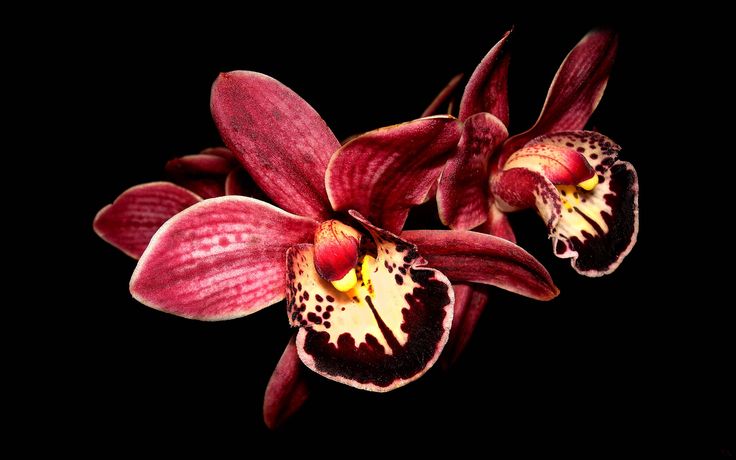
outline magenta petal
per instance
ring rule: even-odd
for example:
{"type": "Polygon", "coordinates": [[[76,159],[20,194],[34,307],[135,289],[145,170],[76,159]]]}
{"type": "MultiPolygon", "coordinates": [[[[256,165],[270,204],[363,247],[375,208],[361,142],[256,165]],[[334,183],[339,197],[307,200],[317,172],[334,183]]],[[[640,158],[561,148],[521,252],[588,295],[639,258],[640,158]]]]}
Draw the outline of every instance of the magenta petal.
{"type": "Polygon", "coordinates": [[[426,117],[440,114],[440,108],[446,103],[448,103],[446,114],[451,115],[451,111],[453,103],[453,95],[457,89],[463,77],[462,73],[453,77],[432,102],[424,111],[421,116],[426,117]]]}
{"type": "Polygon", "coordinates": [[[295,344],[295,337],[291,337],[268,383],[264,398],[263,414],[265,424],[271,429],[276,429],[289,419],[292,415],[300,409],[309,396],[309,390],[303,372],[303,366],[298,356],[295,344]]]}
{"type": "Polygon", "coordinates": [[[441,271],[453,282],[473,282],[492,285],[526,296],[540,300],[548,300],[555,297],[559,292],[546,269],[532,256],[520,247],[504,239],[477,232],[436,230],[403,231],[402,237],[417,245],[420,253],[427,259],[429,265],[441,271]]]}
{"type": "Polygon", "coordinates": [[[585,36],[568,55],[562,64],[553,80],[540,116],[534,126],[526,132],[511,137],[504,146],[498,163],[502,165],[508,155],[534,138],[551,132],[582,129],[599,103],[605,89],[617,50],[618,42],[618,34],[609,29],[593,30],[585,36]]]}
{"type": "Polygon", "coordinates": [[[449,339],[446,345],[440,360],[443,369],[447,369],[455,363],[466,347],[486,306],[489,296],[488,290],[487,286],[477,285],[460,284],[454,283],[453,288],[455,295],[454,313],[452,326],[449,339]]]}
{"type": "Polygon", "coordinates": [[[465,89],[460,105],[459,118],[463,121],[474,114],[485,112],[493,114],[506,126],[509,122],[509,112],[507,92],[508,69],[510,56],[507,49],[507,44],[511,31],[507,31],[502,38],[487,54],[472,74],[465,89]]]}
{"type": "Polygon", "coordinates": [[[330,202],[336,211],[356,210],[378,226],[396,232],[402,228],[411,207],[425,202],[440,174],[445,162],[460,138],[461,125],[456,119],[446,116],[436,116],[417,120],[372,131],[357,137],[345,145],[333,155],[327,171],[326,182],[330,202]]]}
{"type": "Polygon", "coordinates": [[[453,155],[447,162],[439,182],[436,198],[440,218],[443,224],[454,229],[467,230],[482,224],[488,218],[489,188],[488,165],[489,159],[495,148],[503,142],[508,135],[506,128],[496,117],[488,113],[478,113],[468,118],[465,122],[463,132],[458,145],[453,155]]]}
{"type": "Polygon", "coordinates": [[[284,298],[286,289],[284,280],[286,275],[285,258],[287,248],[294,244],[310,240],[317,225],[316,221],[287,213],[271,205],[247,197],[227,196],[204,201],[178,214],[161,227],[142,256],[130,281],[131,294],[140,302],[153,308],[184,317],[203,320],[223,320],[250,314],[284,298]]]}
{"type": "Polygon", "coordinates": [[[341,145],[322,119],[310,105],[290,89],[271,77],[253,72],[237,71],[221,74],[213,85],[211,97],[211,108],[215,122],[225,142],[236,155],[257,184],[274,202],[284,209],[297,214],[322,219],[329,215],[329,204],[325,190],[324,176],[329,158],[341,145]]]}
{"type": "Polygon", "coordinates": [[[103,239],[133,258],[138,259],[150,242],[151,238],[164,222],[173,216],[201,200],[201,198],[190,191],[168,182],[155,182],[135,186],[125,191],[111,204],[106,206],[99,211],[94,220],[93,227],[96,233],[103,239]]]}

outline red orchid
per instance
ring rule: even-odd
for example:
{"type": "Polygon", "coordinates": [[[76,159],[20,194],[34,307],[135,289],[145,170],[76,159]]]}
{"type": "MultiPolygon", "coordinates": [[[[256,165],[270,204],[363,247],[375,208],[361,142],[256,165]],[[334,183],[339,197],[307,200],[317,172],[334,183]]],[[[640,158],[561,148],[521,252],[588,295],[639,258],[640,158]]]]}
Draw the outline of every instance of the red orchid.
{"type": "Polygon", "coordinates": [[[586,35],[564,60],[553,81],[540,116],[532,128],[509,138],[506,128],[509,113],[506,89],[509,57],[507,50],[508,32],[491,50],[476,69],[466,87],[460,104],[459,117],[464,123],[463,134],[455,154],[448,162],[438,186],[437,200],[441,221],[453,229],[468,229],[484,224],[487,232],[515,241],[513,232],[504,213],[534,207],[547,224],[555,255],[570,259],[574,269],[585,276],[600,276],[613,272],[635,244],[638,228],[638,180],[633,165],[616,159],[620,147],[603,135],[582,129],[597,106],[605,88],[617,48],[617,35],[609,30],[595,30],[586,35]]]}
{"type": "Polygon", "coordinates": [[[223,147],[206,148],[197,154],[178,157],[167,162],[165,169],[173,182],[154,182],[137,185],[123,192],[113,203],[102,208],[94,219],[93,228],[100,237],[133,258],[139,259],[154,234],[167,220],[183,210],[203,199],[226,195],[256,195],[257,191],[242,168],[229,150],[223,147]]]}
{"type": "Polygon", "coordinates": [[[240,71],[221,74],[212,87],[211,113],[226,144],[275,206],[250,197],[227,196],[203,200],[173,216],[156,232],[141,257],[129,284],[132,295],[143,304],[172,314],[200,320],[224,320],[248,315],[286,298],[289,324],[300,329],[287,347],[269,383],[264,402],[264,418],[269,426],[277,425],[297,409],[307,396],[300,363],[322,376],[361,389],[384,393],[419,378],[434,364],[447,341],[453,317],[454,294],[449,280],[469,281],[496,286],[544,301],[559,293],[545,268],[515,244],[489,235],[455,230],[415,232],[416,241],[398,236],[411,207],[427,201],[446,160],[460,137],[460,124],[449,116],[427,117],[363,134],[342,146],[313,108],[287,87],[266,75],[240,71]]]}

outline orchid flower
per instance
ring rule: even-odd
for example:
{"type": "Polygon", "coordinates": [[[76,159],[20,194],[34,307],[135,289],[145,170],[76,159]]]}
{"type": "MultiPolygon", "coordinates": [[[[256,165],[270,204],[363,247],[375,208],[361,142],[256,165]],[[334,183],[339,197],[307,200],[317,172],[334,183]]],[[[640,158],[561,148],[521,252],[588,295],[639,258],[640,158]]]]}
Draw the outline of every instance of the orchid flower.
{"type": "Polygon", "coordinates": [[[168,161],[165,168],[173,182],[154,182],[137,185],[125,191],[112,203],[101,209],[94,219],[93,228],[101,238],[135,259],[139,259],[155,232],[171,217],[203,199],[225,195],[239,195],[258,196],[258,192],[242,168],[229,150],[223,147],[215,147],[202,150],[199,154],[179,157],[168,161]]]}
{"type": "Polygon", "coordinates": [[[547,225],[556,257],[571,259],[572,266],[578,273],[588,276],[602,276],[615,270],[635,244],[638,228],[638,178],[632,164],[617,159],[620,147],[602,134],[582,130],[602,97],[617,48],[617,35],[609,30],[594,30],[585,36],[564,60],[552,83],[540,116],[532,128],[509,138],[507,129],[509,114],[506,88],[509,57],[507,51],[508,33],[491,49],[470,78],[460,103],[459,118],[464,122],[463,135],[440,180],[437,193],[438,210],[443,224],[455,229],[468,229],[484,224],[487,232],[515,241],[513,232],[504,213],[534,207],[547,225]]]}
{"type": "Polygon", "coordinates": [[[449,116],[428,117],[369,132],[341,146],[326,124],[306,101],[276,79],[253,72],[239,71],[221,74],[213,85],[211,103],[212,114],[225,143],[274,205],[250,197],[226,196],[200,201],[169,218],[153,236],[129,281],[132,296],[149,307],[187,318],[211,321],[246,316],[285,299],[288,323],[299,330],[288,344],[270,380],[264,400],[264,420],[272,428],[298,409],[308,395],[301,364],[329,379],[364,390],[386,392],[417,379],[434,364],[447,341],[452,322],[455,295],[450,282],[456,280],[493,285],[540,300],[552,299],[558,292],[545,268],[516,244],[488,235],[463,231],[415,231],[413,240],[398,236],[411,207],[426,201],[461,133],[460,122],[449,116]]]}

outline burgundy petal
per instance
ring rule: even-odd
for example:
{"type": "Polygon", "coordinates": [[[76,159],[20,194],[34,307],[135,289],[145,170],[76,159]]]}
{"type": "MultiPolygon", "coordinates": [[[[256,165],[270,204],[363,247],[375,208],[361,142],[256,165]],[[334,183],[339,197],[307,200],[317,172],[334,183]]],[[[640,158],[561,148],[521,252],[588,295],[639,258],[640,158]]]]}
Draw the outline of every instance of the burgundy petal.
{"type": "Polygon", "coordinates": [[[417,120],[372,131],[353,139],[334,154],[328,167],[326,179],[328,195],[335,211],[356,210],[381,227],[393,231],[401,230],[410,208],[426,201],[448,157],[459,140],[461,127],[456,119],[446,116],[436,116],[417,120]]]}
{"type": "Polygon", "coordinates": [[[553,80],[540,116],[534,126],[526,132],[511,137],[505,144],[498,161],[501,166],[509,155],[535,137],[552,132],[582,129],[599,103],[605,89],[618,46],[618,34],[609,29],[591,30],[568,55],[562,64],[553,80]]]}
{"type": "Polygon", "coordinates": [[[303,366],[298,357],[294,336],[288,343],[268,383],[265,393],[263,411],[264,421],[268,428],[275,429],[282,425],[296,412],[300,409],[309,396],[309,390],[304,375],[303,366]]]}
{"type": "Polygon", "coordinates": [[[478,230],[491,235],[503,238],[513,243],[516,243],[515,235],[508,219],[507,214],[503,212],[492,202],[489,207],[488,219],[478,230]]]}
{"type": "Polygon", "coordinates": [[[248,174],[242,167],[238,166],[231,171],[227,176],[225,182],[225,195],[235,195],[246,196],[267,202],[268,199],[263,191],[259,188],[248,174]]]}
{"type": "Polygon", "coordinates": [[[453,155],[447,162],[439,182],[437,197],[439,215],[443,224],[454,229],[467,230],[482,224],[488,217],[489,190],[488,163],[492,153],[509,135],[502,122],[489,113],[478,113],[468,118],[465,122],[462,135],[453,155]]]}
{"type": "Polygon", "coordinates": [[[446,103],[448,103],[447,110],[442,113],[451,115],[453,100],[452,98],[457,89],[463,77],[462,73],[453,77],[432,102],[424,111],[421,116],[426,117],[441,114],[440,108],[446,103]]]}
{"type": "Polygon", "coordinates": [[[317,225],[316,221],[287,213],[271,205],[246,197],[228,196],[203,201],[170,219],[156,234],[141,258],[130,282],[131,293],[140,302],[153,308],[184,317],[203,320],[220,320],[244,316],[281,300],[286,292],[284,258],[288,247],[296,243],[310,240],[317,225]]]}
{"type": "Polygon", "coordinates": [[[274,202],[286,210],[301,215],[323,219],[329,216],[329,204],[325,190],[324,176],[329,158],[341,145],[322,119],[310,105],[290,89],[273,78],[255,72],[238,71],[221,74],[212,87],[211,108],[215,122],[225,142],[235,154],[258,185],[274,202]]]}
{"type": "Polygon", "coordinates": [[[235,160],[235,157],[229,149],[225,147],[211,147],[203,150],[198,153],[200,154],[213,155],[222,157],[227,159],[231,159],[235,160]]]}
{"type": "Polygon", "coordinates": [[[138,259],[150,242],[151,238],[163,223],[173,216],[201,200],[201,198],[190,191],[168,182],[155,182],[135,186],[125,191],[111,204],[106,206],[99,211],[94,220],[93,227],[96,233],[103,239],[133,258],[138,259]]]}
{"type": "Polygon", "coordinates": [[[502,38],[487,54],[472,74],[465,88],[460,107],[459,118],[463,121],[472,115],[483,112],[490,113],[499,119],[506,126],[509,122],[509,112],[507,92],[508,69],[510,56],[507,45],[511,31],[507,31],[502,38]]]}
{"type": "Polygon", "coordinates": [[[556,185],[561,184],[575,185],[593,177],[595,173],[592,167],[583,154],[570,147],[540,143],[532,143],[513,153],[505,163],[503,169],[522,168],[541,173],[551,182],[556,185]]]}
{"type": "Polygon", "coordinates": [[[436,270],[424,267],[425,262],[419,255],[413,245],[390,233],[372,226],[357,213],[350,214],[366,226],[375,243],[375,253],[364,254],[358,271],[359,281],[349,292],[340,292],[318,275],[313,262],[313,246],[306,244],[293,247],[288,250],[288,263],[291,283],[287,304],[292,325],[301,326],[296,343],[300,358],[306,366],[327,378],[364,390],[385,392],[404,385],[420,377],[435,363],[447,340],[452,322],[453,293],[447,278],[436,270]]]}
{"type": "Polygon", "coordinates": [[[488,287],[481,285],[476,285],[460,284],[454,283],[453,288],[455,295],[455,300],[453,322],[449,340],[440,359],[441,365],[443,369],[447,369],[455,363],[462,353],[467,345],[486,306],[489,296],[488,287]]]}
{"type": "Polygon", "coordinates": [[[473,282],[492,285],[526,296],[540,300],[548,300],[555,297],[559,292],[546,269],[532,256],[518,246],[501,238],[481,233],[465,231],[428,230],[404,231],[402,237],[417,245],[419,251],[427,260],[429,264],[446,274],[453,282],[473,282]]]}
{"type": "Polygon", "coordinates": [[[226,176],[217,179],[213,178],[201,178],[197,179],[189,178],[184,178],[176,179],[175,182],[179,185],[190,190],[205,199],[219,197],[225,195],[224,181],[226,176]]]}
{"type": "Polygon", "coordinates": [[[222,156],[210,154],[197,154],[179,157],[168,161],[165,167],[166,172],[176,177],[182,175],[227,175],[230,171],[238,163],[232,158],[226,158],[222,156]]]}
{"type": "Polygon", "coordinates": [[[510,212],[535,207],[549,230],[553,229],[558,223],[562,209],[562,202],[560,193],[553,183],[546,178],[542,173],[525,168],[515,168],[492,175],[491,188],[495,200],[495,204],[502,212],[510,212]]]}

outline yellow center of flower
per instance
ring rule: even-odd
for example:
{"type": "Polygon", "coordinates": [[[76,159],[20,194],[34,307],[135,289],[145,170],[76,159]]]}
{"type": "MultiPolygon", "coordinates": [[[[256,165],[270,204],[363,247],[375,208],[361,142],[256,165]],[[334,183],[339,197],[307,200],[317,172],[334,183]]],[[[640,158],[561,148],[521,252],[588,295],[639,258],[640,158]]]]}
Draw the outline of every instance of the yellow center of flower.
{"type": "Polygon", "coordinates": [[[351,290],[357,283],[357,279],[356,270],[354,269],[347,272],[345,276],[339,280],[331,281],[331,284],[338,290],[342,292],[347,292],[351,290]]]}
{"type": "Polygon", "coordinates": [[[597,174],[595,174],[589,179],[579,183],[577,186],[587,191],[592,191],[596,186],[599,182],[599,180],[597,174]]]}
{"type": "MultiPolygon", "coordinates": [[[[355,288],[358,283],[358,275],[357,277],[358,266],[354,269],[349,271],[342,279],[330,282],[339,291],[347,293],[355,288]]],[[[365,255],[362,259],[360,264],[360,272],[362,283],[366,288],[370,290],[370,275],[373,271],[375,269],[376,259],[369,255],[365,255]]]]}

